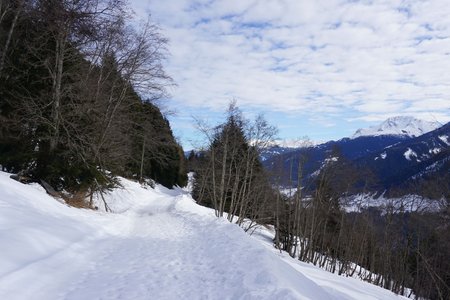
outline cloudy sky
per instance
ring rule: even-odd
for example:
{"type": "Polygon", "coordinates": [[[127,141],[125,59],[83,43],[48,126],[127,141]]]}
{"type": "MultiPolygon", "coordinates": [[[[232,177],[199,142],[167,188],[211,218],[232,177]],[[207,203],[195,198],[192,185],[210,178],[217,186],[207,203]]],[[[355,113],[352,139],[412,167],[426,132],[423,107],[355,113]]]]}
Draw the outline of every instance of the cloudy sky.
{"type": "Polygon", "coordinates": [[[341,0],[130,0],[138,16],[150,11],[153,20],[161,26],[163,34],[170,39],[169,47],[170,55],[166,69],[178,86],[171,90],[172,97],[166,105],[177,113],[169,119],[175,132],[186,148],[192,147],[190,140],[196,140],[192,116],[208,120],[213,123],[218,121],[230,100],[236,99],[238,104],[249,117],[257,113],[264,113],[269,122],[279,128],[281,138],[291,139],[307,135],[314,140],[335,139],[351,135],[356,129],[378,123],[390,116],[409,115],[428,120],[450,122],[450,6],[447,0],[417,1],[401,0],[369,1],[341,0]]]}

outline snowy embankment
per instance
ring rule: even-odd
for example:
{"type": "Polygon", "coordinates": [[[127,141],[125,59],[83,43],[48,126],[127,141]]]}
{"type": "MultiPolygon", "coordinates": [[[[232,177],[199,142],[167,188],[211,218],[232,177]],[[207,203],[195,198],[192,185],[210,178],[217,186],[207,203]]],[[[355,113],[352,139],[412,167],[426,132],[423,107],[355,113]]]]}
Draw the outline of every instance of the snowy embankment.
{"type": "Polygon", "coordinates": [[[402,298],[386,290],[355,279],[337,276],[279,253],[272,246],[267,232],[250,237],[239,228],[223,219],[215,219],[213,211],[195,204],[190,196],[181,189],[169,190],[159,186],[146,189],[134,182],[122,179],[123,189],[117,189],[104,197],[115,213],[108,213],[69,207],[48,196],[39,185],[24,185],[9,179],[9,174],[0,172],[0,299],[238,299],[398,299],[402,298]]]}

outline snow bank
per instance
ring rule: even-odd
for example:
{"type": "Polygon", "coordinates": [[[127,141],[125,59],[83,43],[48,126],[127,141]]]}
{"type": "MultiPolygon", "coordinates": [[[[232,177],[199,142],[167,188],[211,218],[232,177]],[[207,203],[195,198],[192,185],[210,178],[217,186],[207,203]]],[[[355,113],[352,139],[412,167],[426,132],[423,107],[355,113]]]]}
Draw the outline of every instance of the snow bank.
{"type": "Polygon", "coordinates": [[[0,259],[0,299],[270,299],[397,299],[401,298],[386,290],[360,281],[337,276],[292,259],[284,254],[277,253],[271,245],[270,237],[260,234],[253,238],[244,233],[240,228],[222,219],[215,218],[212,210],[196,205],[187,192],[180,189],[169,190],[159,186],[155,188],[143,188],[137,183],[122,179],[123,188],[106,194],[105,198],[114,213],[71,208],[47,195],[39,186],[22,184],[9,179],[9,174],[0,173],[0,241],[2,252],[0,259]]]}

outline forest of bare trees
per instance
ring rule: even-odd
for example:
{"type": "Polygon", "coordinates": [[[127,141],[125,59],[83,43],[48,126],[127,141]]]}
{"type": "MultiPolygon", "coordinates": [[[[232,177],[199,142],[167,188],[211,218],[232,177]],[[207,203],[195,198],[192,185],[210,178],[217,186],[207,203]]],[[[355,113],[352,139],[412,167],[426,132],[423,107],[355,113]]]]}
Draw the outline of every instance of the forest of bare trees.
{"type": "MultiPolygon", "coordinates": [[[[440,202],[439,210],[408,210],[398,202],[382,207],[365,203],[348,211],[344,207],[344,200],[355,184],[359,186],[364,185],[364,181],[372,180],[367,173],[353,168],[335,152],[320,171],[313,188],[305,195],[300,183],[290,196],[278,195],[277,212],[275,246],[300,260],[317,265],[331,272],[346,276],[355,276],[405,296],[424,299],[447,299],[450,294],[450,267],[447,256],[450,252],[449,207],[448,199],[449,191],[444,191],[446,184],[438,186],[428,182],[428,188],[434,187],[436,194],[445,195],[440,202]]],[[[424,207],[434,207],[431,202],[424,207]]],[[[300,163],[307,158],[299,159],[300,163]]]]}

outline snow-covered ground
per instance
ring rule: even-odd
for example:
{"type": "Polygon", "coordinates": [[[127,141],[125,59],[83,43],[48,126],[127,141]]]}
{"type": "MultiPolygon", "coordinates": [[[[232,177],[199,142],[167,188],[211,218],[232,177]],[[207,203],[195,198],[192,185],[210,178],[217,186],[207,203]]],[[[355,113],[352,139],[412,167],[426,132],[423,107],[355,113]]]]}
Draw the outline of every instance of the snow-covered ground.
{"type": "Polygon", "coordinates": [[[0,172],[0,299],[207,299],[404,299],[388,291],[353,278],[344,278],[296,260],[273,249],[270,234],[266,229],[252,236],[247,235],[238,227],[222,219],[215,218],[212,210],[196,205],[187,192],[181,189],[169,190],[157,185],[155,189],[142,187],[137,183],[122,179],[123,189],[116,189],[105,197],[114,213],[109,213],[69,207],[48,196],[39,185],[25,185],[9,179],[9,174],[0,172]]]}

